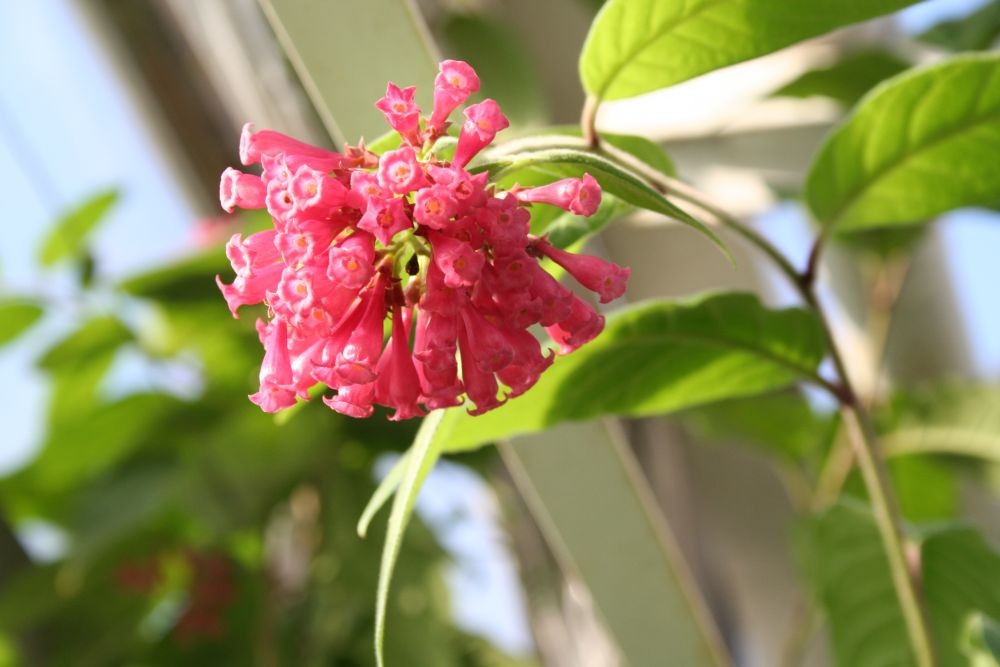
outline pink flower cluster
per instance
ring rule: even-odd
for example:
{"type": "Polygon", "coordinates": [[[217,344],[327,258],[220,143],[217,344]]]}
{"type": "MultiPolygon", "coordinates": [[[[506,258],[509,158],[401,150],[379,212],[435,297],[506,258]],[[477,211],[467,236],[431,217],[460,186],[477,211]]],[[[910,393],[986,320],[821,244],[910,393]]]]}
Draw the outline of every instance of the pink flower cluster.
{"type": "Polygon", "coordinates": [[[432,147],[449,130],[448,116],[480,87],[476,73],[463,61],[443,61],[435,81],[433,112],[422,120],[412,88],[401,89],[391,83],[376,106],[402,139],[401,147],[378,156],[361,145],[339,153],[312,146],[273,131],[252,132],[250,123],[244,128],[239,151],[243,165],[261,164],[261,176],[229,168],[222,174],[220,197],[223,208],[267,208],[275,228],[228,241],[227,254],[237,275],[232,285],[216,279],[234,317],[240,305],[266,303],[270,320],[256,323],[265,352],[260,374],[260,390],[249,398],[268,413],[288,408],[318,382],[338,392],[323,400],[335,411],[355,417],[369,417],[376,403],[394,409],[393,421],[422,415],[428,410],[460,405],[467,396],[479,415],[528,390],[552,362],[528,327],[541,325],[565,354],[594,338],[603,328],[604,318],[542,268],[539,260],[548,257],[606,302],[623,295],[630,270],[594,257],[570,254],[529,233],[530,205],[541,201],[588,217],[598,208],[602,192],[593,177],[571,178],[534,188],[497,192],[484,173],[473,174],[464,167],[509,124],[493,99],[468,106],[451,161],[437,158],[432,147]]]}

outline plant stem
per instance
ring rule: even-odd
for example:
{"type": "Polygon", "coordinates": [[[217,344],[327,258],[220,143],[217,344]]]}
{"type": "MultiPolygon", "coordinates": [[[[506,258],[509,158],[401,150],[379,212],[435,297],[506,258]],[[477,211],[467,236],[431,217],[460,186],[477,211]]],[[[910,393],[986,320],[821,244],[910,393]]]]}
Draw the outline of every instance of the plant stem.
{"type": "Polygon", "coordinates": [[[588,96],[585,101],[582,112],[580,122],[582,135],[590,148],[596,150],[600,148],[600,138],[596,129],[596,120],[598,108],[600,103],[597,97],[592,96],[588,96]]]}
{"type": "Polygon", "coordinates": [[[824,384],[839,401],[848,436],[862,474],[890,568],[896,593],[904,617],[917,667],[936,667],[927,621],[919,597],[916,584],[908,569],[904,551],[900,517],[884,462],[879,454],[876,437],[866,410],[857,396],[824,309],[817,299],[814,284],[822,243],[821,239],[814,245],[806,269],[800,274],[787,258],[768,240],[730,214],[710,202],[693,188],[682,182],[664,176],[656,180],[665,193],[694,205],[715,217],[723,225],[741,236],[770,258],[798,291],[806,305],[818,318],[839,380],[838,384],[824,384]]]}

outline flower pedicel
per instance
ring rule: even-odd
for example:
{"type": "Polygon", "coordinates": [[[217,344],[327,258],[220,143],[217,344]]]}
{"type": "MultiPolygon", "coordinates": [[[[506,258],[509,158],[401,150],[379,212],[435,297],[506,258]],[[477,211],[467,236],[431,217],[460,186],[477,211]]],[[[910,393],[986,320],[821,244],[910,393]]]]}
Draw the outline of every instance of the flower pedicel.
{"type": "Polygon", "coordinates": [[[448,117],[480,86],[475,71],[463,61],[443,61],[435,81],[433,112],[422,124],[412,88],[401,89],[392,83],[376,106],[402,138],[402,146],[378,156],[361,145],[339,153],[312,146],[273,131],[252,132],[251,124],[244,126],[239,153],[243,165],[261,164],[261,177],[229,168],[221,175],[220,198],[223,208],[267,208],[275,227],[243,238],[234,234],[226,248],[237,277],[230,285],[216,279],[234,317],[240,305],[267,303],[270,319],[256,324],[265,353],[260,372],[260,390],[249,398],[267,413],[289,408],[319,381],[338,393],[324,402],[339,413],[367,418],[376,404],[394,409],[393,420],[422,416],[428,410],[461,405],[466,396],[473,405],[470,414],[481,414],[528,390],[552,362],[528,327],[541,324],[566,355],[594,338],[604,327],[603,317],[544,270],[538,262],[547,256],[606,302],[623,295],[630,270],[594,257],[568,253],[529,233],[530,203],[544,202],[587,217],[595,212],[602,196],[598,183],[587,174],[538,187],[500,192],[487,183],[487,173],[472,174],[464,167],[509,124],[495,100],[468,105],[452,161],[437,158],[430,148],[449,129],[448,117]],[[385,342],[385,317],[392,321],[385,342]]]}

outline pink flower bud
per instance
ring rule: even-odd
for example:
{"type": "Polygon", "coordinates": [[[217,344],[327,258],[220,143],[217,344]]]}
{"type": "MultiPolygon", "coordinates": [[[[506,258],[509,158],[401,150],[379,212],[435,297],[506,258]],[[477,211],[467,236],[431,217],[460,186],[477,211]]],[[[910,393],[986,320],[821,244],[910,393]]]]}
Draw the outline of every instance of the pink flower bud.
{"type": "Polygon", "coordinates": [[[378,181],[383,189],[396,194],[406,194],[429,184],[421,165],[417,160],[414,150],[409,145],[395,150],[387,152],[381,157],[377,174],[378,181]]]}
{"type": "Polygon", "coordinates": [[[424,415],[425,413],[417,403],[420,397],[420,383],[409,347],[409,337],[405,330],[400,306],[394,305],[392,312],[392,328],[391,339],[379,363],[378,378],[375,383],[375,399],[378,403],[397,410],[389,419],[396,421],[424,415]]]}
{"type": "Polygon", "coordinates": [[[494,373],[483,372],[478,364],[474,362],[476,351],[470,343],[464,327],[459,327],[459,346],[461,354],[461,361],[463,381],[468,398],[476,405],[475,409],[467,410],[469,414],[475,416],[496,408],[506,402],[506,395],[502,400],[497,397],[499,389],[494,373]]]}
{"type": "Polygon", "coordinates": [[[375,103],[376,108],[382,111],[388,124],[406,140],[412,145],[419,145],[419,117],[420,109],[414,101],[415,87],[401,89],[393,83],[388,82],[385,96],[375,103]]]}
{"type": "Polygon", "coordinates": [[[365,309],[356,328],[352,333],[347,343],[337,356],[335,370],[344,382],[350,384],[364,384],[376,380],[376,368],[383,346],[383,323],[386,314],[385,293],[386,282],[385,275],[380,273],[375,283],[366,293],[365,309]]]}
{"type": "Polygon", "coordinates": [[[557,181],[544,186],[517,191],[516,196],[520,201],[550,204],[571,212],[575,214],[589,217],[595,213],[601,202],[601,188],[594,178],[585,172],[582,178],[569,178],[557,181]]]}
{"type": "Polygon", "coordinates": [[[476,308],[471,306],[462,309],[461,314],[463,326],[473,354],[473,359],[478,368],[485,373],[490,373],[498,371],[508,365],[513,359],[514,351],[505,334],[496,324],[492,323],[476,308]]]}
{"type": "Polygon", "coordinates": [[[541,239],[534,247],[565,269],[583,286],[599,295],[601,303],[606,303],[624,295],[631,270],[593,256],[570,253],[552,246],[547,240],[541,239]]]}
{"type": "Polygon", "coordinates": [[[479,90],[480,82],[473,68],[463,61],[445,60],[439,64],[439,72],[435,79],[434,86],[434,107],[433,112],[428,122],[429,127],[439,129],[443,127],[452,111],[462,104],[470,95],[479,90]]]}
{"type": "Polygon", "coordinates": [[[546,331],[560,347],[559,354],[564,355],[571,353],[586,343],[592,340],[604,329],[604,318],[596,313],[592,307],[575,295],[571,295],[571,309],[568,317],[554,325],[545,327],[546,331]]]}
{"type": "Polygon", "coordinates": [[[276,156],[283,153],[289,156],[299,156],[303,163],[313,162],[312,166],[328,171],[342,166],[343,156],[336,152],[320,148],[297,140],[276,131],[266,130],[253,133],[253,124],[248,122],[244,125],[240,140],[239,153],[242,164],[247,165],[255,164],[261,161],[262,156],[276,156]]]}
{"type": "Polygon", "coordinates": [[[228,168],[223,172],[220,184],[220,202],[223,209],[231,214],[236,206],[245,209],[259,209],[265,206],[266,187],[261,178],[255,175],[244,173],[232,168],[228,168]]]}
{"type": "Polygon", "coordinates": [[[467,107],[464,112],[467,120],[463,124],[452,163],[463,168],[476,154],[493,141],[497,133],[508,127],[510,123],[500,110],[499,106],[493,99],[487,99],[482,102],[467,107]]]}

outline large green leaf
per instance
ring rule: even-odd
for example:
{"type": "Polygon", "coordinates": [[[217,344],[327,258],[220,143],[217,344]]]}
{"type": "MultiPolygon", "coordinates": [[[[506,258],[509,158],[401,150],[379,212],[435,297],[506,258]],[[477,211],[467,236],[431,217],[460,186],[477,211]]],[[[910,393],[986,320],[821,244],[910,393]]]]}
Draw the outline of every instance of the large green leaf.
{"type": "Polygon", "coordinates": [[[627,98],[669,86],[722,67],[757,57],[842,26],[892,12],[915,2],[911,0],[812,0],[806,8],[797,0],[609,0],[595,19],[581,53],[580,73],[586,92],[601,100],[627,98]]]}
{"type": "Polygon", "coordinates": [[[87,237],[104,218],[119,198],[118,190],[108,190],[95,195],[62,215],[56,222],[43,241],[39,254],[39,260],[43,266],[50,266],[63,259],[77,256],[83,253],[87,237]]]}
{"type": "MultiPolygon", "coordinates": [[[[805,567],[812,580],[828,620],[834,652],[840,667],[911,667],[913,661],[901,612],[895,597],[888,566],[874,521],[867,507],[853,502],[844,502],[832,508],[811,522],[806,534],[805,567]]],[[[935,643],[937,662],[941,667],[967,667],[969,663],[964,654],[964,625],[975,611],[996,617],[1000,610],[1000,558],[973,529],[941,527],[929,532],[919,550],[925,606],[935,643]]]]}
{"type": "Polygon", "coordinates": [[[931,611],[930,617],[940,663],[944,667],[965,667],[968,663],[962,647],[962,633],[964,624],[972,613],[980,612],[995,618],[1000,617],[1000,556],[985,542],[980,534],[971,529],[954,529],[931,536],[923,544],[921,561],[926,602],[931,611]]]}
{"type": "Polygon", "coordinates": [[[0,300],[0,345],[14,340],[32,326],[44,314],[44,310],[35,302],[24,298],[9,298],[0,300]]]}
{"type": "Polygon", "coordinates": [[[826,141],[811,168],[806,185],[806,199],[813,214],[823,225],[849,229],[920,223],[949,210],[964,206],[993,204],[1000,199],[1000,162],[995,159],[1000,147],[1000,54],[974,54],[956,57],[936,65],[903,74],[882,84],[862,101],[851,116],[826,141]]]}
{"type": "Polygon", "coordinates": [[[586,150],[575,148],[549,148],[509,152],[510,145],[484,155],[484,159],[476,163],[472,171],[489,171],[494,178],[501,178],[505,173],[540,172],[554,178],[578,177],[587,172],[599,182],[603,190],[635,206],[656,212],[693,227],[707,236],[730,257],[729,251],[717,235],[704,224],[672,203],[638,174],[621,164],[586,150]]]}
{"type": "Polygon", "coordinates": [[[385,629],[391,579],[401,547],[403,538],[412,513],[414,504],[422,483],[441,454],[440,442],[434,437],[445,413],[438,409],[425,417],[405,459],[405,465],[390,513],[388,528],[379,571],[375,624],[375,652],[377,664],[382,667],[384,662],[384,649],[385,629]]]}
{"type": "Polygon", "coordinates": [[[609,317],[605,331],[596,339],[570,355],[557,360],[528,393],[491,412],[472,418],[460,409],[450,410],[437,435],[447,451],[464,450],[519,434],[537,432],[562,421],[586,419],[609,414],[641,416],[665,413],[729,398],[753,395],[785,386],[799,379],[814,377],[823,353],[823,339],[814,316],[802,309],[768,310],[750,293],[724,293],[698,297],[684,302],[654,301],[626,308],[609,317]]]}

